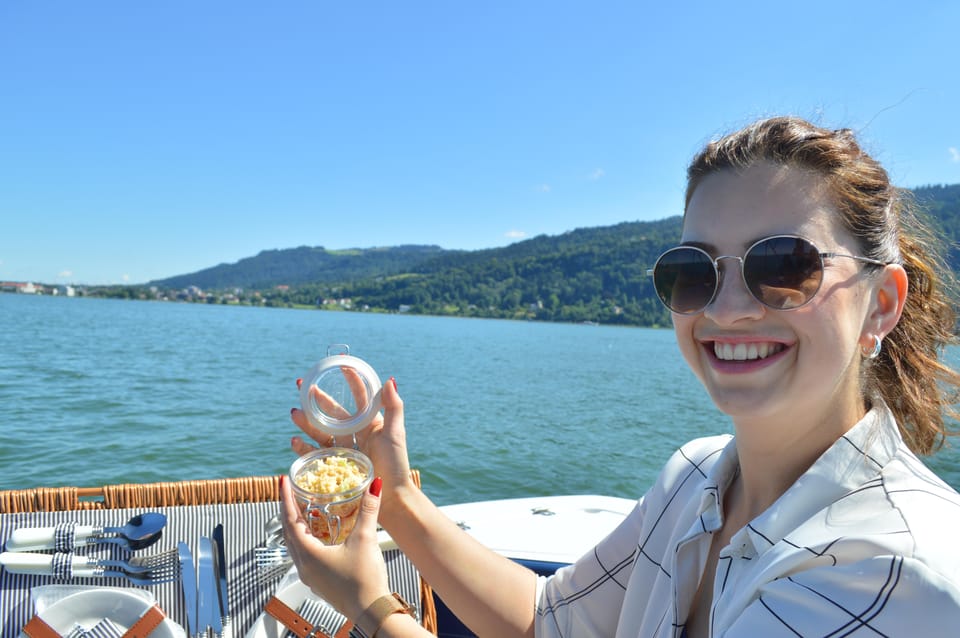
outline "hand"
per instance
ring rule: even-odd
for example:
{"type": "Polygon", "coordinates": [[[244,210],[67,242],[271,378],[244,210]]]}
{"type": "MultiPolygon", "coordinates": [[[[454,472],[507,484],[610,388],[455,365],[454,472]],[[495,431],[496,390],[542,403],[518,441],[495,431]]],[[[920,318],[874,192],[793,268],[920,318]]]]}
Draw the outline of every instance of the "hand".
{"type": "Polygon", "coordinates": [[[375,478],[362,500],[356,526],[343,544],[328,546],[313,536],[292,493],[288,477],[281,477],[280,514],[287,549],[296,567],[300,580],[315,593],[353,621],[377,598],[390,592],[386,568],[377,537],[377,518],[380,502],[381,478],[375,478]]]}
{"type": "MultiPolygon", "coordinates": [[[[391,377],[381,390],[381,400],[384,410],[383,414],[377,414],[370,425],[356,433],[356,442],[361,451],[369,457],[374,465],[375,474],[383,478],[384,497],[392,501],[397,488],[412,485],[405,438],[403,403],[398,393],[395,380],[391,377]]],[[[354,442],[350,436],[333,437],[311,425],[301,409],[295,407],[291,412],[291,419],[306,435],[323,447],[341,446],[352,447],[354,442]]],[[[350,387],[357,405],[367,405],[366,387],[353,368],[343,367],[342,371],[350,387]]],[[[349,416],[346,410],[319,388],[313,387],[311,391],[316,401],[326,413],[349,416]]],[[[302,455],[317,449],[298,436],[291,439],[291,447],[297,454],[302,455]]],[[[298,388],[303,380],[297,379],[298,388]]]]}

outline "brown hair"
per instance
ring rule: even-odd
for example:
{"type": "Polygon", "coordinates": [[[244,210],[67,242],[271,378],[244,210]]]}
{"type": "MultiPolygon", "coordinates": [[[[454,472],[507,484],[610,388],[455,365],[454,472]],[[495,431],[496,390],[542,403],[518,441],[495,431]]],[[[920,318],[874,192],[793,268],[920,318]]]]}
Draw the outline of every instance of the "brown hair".
{"type": "Polygon", "coordinates": [[[892,185],[884,168],[860,148],[851,129],[828,130],[791,116],[761,120],[707,145],[689,164],[685,209],[698,185],[709,175],[725,169],[739,171],[761,161],[801,168],[822,175],[844,225],[860,243],[863,255],[883,262],[901,264],[907,272],[909,289],[902,317],[892,332],[885,338],[880,356],[873,360],[864,359],[862,388],[866,396],[879,394],[894,413],[906,443],[917,454],[928,454],[940,448],[948,434],[957,434],[946,427],[946,417],[957,419],[956,391],[960,384],[960,375],[939,360],[944,347],[955,342],[954,278],[938,253],[934,234],[919,218],[910,193],[892,185]]]}

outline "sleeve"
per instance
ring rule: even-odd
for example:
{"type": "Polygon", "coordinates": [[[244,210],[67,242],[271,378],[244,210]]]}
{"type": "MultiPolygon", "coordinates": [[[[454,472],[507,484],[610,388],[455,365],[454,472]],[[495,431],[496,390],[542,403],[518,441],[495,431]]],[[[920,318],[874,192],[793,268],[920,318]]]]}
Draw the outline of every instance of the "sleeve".
{"type": "Polygon", "coordinates": [[[960,588],[956,580],[950,580],[916,559],[899,556],[879,556],[847,565],[812,569],[773,581],[760,590],[760,595],[727,630],[719,635],[725,638],[781,637],[861,635],[878,636],[952,636],[960,624],[960,588]]]}
{"type": "Polygon", "coordinates": [[[593,549],[575,563],[559,570],[548,578],[541,577],[538,582],[535,624],[535,637],[544,638],[615,635],[626,588],[634,564],[644,507],[642,498],[624,521],[593,549]]]}

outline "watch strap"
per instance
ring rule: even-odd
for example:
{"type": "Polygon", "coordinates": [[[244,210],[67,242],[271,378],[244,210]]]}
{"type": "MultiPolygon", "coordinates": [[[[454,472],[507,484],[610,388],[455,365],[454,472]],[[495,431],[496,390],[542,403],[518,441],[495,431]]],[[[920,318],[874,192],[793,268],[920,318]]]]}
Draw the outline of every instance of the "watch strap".
{"type": "Polygon", "coordinates": [[[405,613],[413,616],[413,611],[409,604],[397,593],[392,593],[376,599],[359,617],[356,624],[357,628],[368,638],[374,638],[377,632],[388,617],[395,613],[405,613]]]}

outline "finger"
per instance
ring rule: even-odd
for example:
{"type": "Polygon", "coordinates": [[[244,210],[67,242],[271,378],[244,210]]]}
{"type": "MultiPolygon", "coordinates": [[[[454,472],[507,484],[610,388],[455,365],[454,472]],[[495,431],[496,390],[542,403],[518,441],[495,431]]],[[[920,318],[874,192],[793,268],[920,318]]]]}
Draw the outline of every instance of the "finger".
{"type": "Polygon", "coordinates": [[[280,485],[280,519],[287,548],[295,562],[299,560],[299,549],[306,542],[313,538],[307,523],[303,518],[292,491],[288,477],[282,475],[280,485]]]}
{"type": "Polygon", "coordinates": [[[377,520],[381,503],[380,495],[382,487],[382,480],[379,476],[374,478],[362,500],[355,527],[344,544],[357,545],[369,542],[377,537],[377,520]]]}
{"type": "Polygon", "coordinates": [[[382,403],[384,407],[384,427],[391,433],[398,430],[403,432],[404,414],[404,407],[403,402],[399,395],[395,378],[391,377],[384,386],[382,392],[382,403]]]}
{"type": "Polygon", "coordinates": [[[325,445],[329,439],[329,435],[311,424],[302,410],[298,408],[291,408],[291,419],[294,423],[301,431],[320,445],[325,445]]]}
{"type": "Polygon", "coordinates": [[[353,415],[330,395],[322,390],[317,385],[312,385],[309,389],[310,396],[313,398],[320,410],[327,415],[337,419],[348,419],[353,415]]]}
{"type": "Polygon", "coordinates": [[[305,442],[302,438],[298,436],[291,437],[291,449],[299,456],[309,453],[318,449],[318,448],[305,442]]]}
{"type": "Polygon", "coordinates": [[[354,368],[342,365],[340,369],[347,382],[355,401],[358,411],[364,410],[368,404],[368,394],[366,384],[361,376],[354,368]]]}

